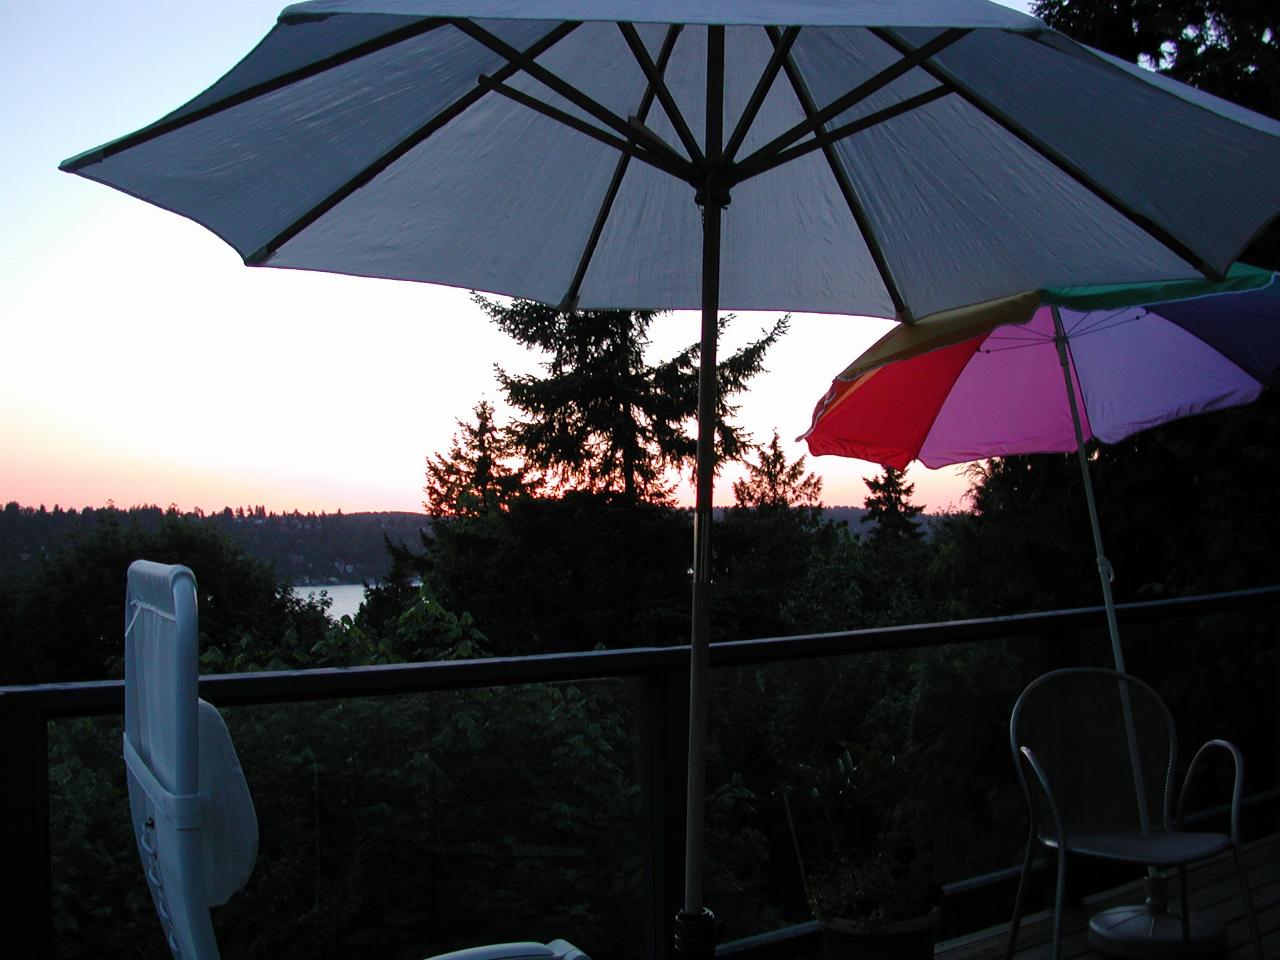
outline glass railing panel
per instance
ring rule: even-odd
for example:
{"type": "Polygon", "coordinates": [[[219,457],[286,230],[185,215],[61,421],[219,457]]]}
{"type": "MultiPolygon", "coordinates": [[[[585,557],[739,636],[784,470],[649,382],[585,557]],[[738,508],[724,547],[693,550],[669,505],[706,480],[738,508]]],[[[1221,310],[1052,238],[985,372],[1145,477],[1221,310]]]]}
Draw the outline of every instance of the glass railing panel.
{"type": "MultiPolygon", "coordinates": [[[[224,712],[254,799],[261,834],[257,865],[246,887],[213,916],[223,956],[240,958],[420,958],[463,947],[512,940],[567,939],[596,956],[635,958],[643,952],[641,861],[635,718],[635,683],[619,681],[521,686],[370,699],[230,708],[224,712]]],[[[51,813],[59,956],[165,955],[130,831],[119,746],[120,723],[77,720],[51,724],[51,813]]]]}
{"type": "MultiPolygon", "coordinates": [[[[1037,675],[1062,666],[1111,666],[1110,641],[1104,627],[1081,630],[905,651],[765,664],[715,671],[712,682],[712,737],[709,772],[707,901],[724,924],[724,939],[736,939],[812,918],[801,878],[802,865],[810,873],[835,846],[873,848],[881,837],[904,839],[931,862],[938,883],[949,884],[1020,864],[1026,838],[1027,811],[1009,752],[1009,711],[1025,685],[1037,675]]],[[[1235,738],[1245,750],[1250,782],[1258,789],[1275,784],[1279,749],[1274,690],[1278,675],[1276,611],[1266,610],[1128,625],[1122,631],[1129,669],[1161,690],[1179,724],[1183,772],[1193,749],[1210,736],[1235,738]]],[[[1216,803],[1229,799],[1231,771],[1225,767],[1209,778],[1219,780],[1216,803]]]]}

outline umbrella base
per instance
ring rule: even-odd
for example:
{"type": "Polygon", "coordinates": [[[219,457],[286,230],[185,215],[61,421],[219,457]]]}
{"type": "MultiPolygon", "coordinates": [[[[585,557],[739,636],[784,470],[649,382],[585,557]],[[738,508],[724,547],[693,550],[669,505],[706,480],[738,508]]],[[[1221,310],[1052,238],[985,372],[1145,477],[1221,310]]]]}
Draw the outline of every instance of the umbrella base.
{"type": "Polygon", "coordinates": [[[1108,957],[1127,958],[1206,958],[1220,955],[1226,950],[1227,940],[1225,926],[1214,919],[1192,912],[1189,918],[1189,938],[1184,944],[1181,918],[1167,913],[1153,912],[1147,904],[1113,908],[1094,915],[1090,920],[1087,937],[1089,945],[1093,950],[1108,957]]]}
{"type": "Polygon", "coordinates": [[[677,913],[675,923],[674,944],[676,956],[690,960],[714,960],[717,935],[717,924],[713,913],[705,907],[698,913],[690,913],[683,910],[677,913]]]}

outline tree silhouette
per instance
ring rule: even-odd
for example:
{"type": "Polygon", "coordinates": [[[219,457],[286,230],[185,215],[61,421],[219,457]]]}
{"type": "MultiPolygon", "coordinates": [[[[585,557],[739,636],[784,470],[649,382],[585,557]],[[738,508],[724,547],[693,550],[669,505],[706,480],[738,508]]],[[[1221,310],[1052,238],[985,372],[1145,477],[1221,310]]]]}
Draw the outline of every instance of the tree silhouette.
{"type": "Polygon", "coordinates": [[[510,439],[495,425],[493,404],[482,400],[473,409],[473,422],[456,421],[460,432],[454,434],[448,454],[437,454],[427,459],[424,507],[431,516],[476,516],[492,508],[500,508],[527,490],[523,470],[508,465],[512,452],[510,439]]]}
{"type": "Polygon", "coordinates": [[[795,462],[789,463],[780,444],[779,434],[776,428],[768,445],[758,448],[758,461],[743,460],[747,473],[746,477],[732,483],[736,506],[746,508],[791,507],[821,509],[822,478],[805,471],[806,458],[802,455],[795,462]]]}
{"type": "Polygon", "coordinates": [[[864,503],[867,513],[867,519],[876,522],[871,534],[871,542],[904,542],[919,541],[924,535],[914,518],[922,512],[922,507],[910,503],[910,498],[914,491],[914,484],[904,483],[904,472],[891,467],[885,467],[883,475],[880,479],[872,477],[863,478],[870,492],[864,503]]]}
{"type": "MultiPolygon", "coordinates": [[[[524,415],[509,428],[513,448],[550,488],[619,493],[628,498],[667,503],[671,497],[667,471],[692,464],[697,446],[685,427],[696,415],[698,347],[693,345],[671,359],[655,365],[646,360],[647,332],[657,313],[619,310],[571,312],[520,299],[507,306],[477,295],[476,302],[501,329],[522,344],[549,353],[544,376],[511,374],[499,367],[496,374],[509,403],[524,415]]],[[[739,459],[751,438],[727,421],[738,409],[728,401],[762,370],[764,353],[787,329],[784,317],[760,338],[718,363],[717,454],[722,459],[739,459]]],[[[721,319],[722,330],[731,318],[721,319]]]]}

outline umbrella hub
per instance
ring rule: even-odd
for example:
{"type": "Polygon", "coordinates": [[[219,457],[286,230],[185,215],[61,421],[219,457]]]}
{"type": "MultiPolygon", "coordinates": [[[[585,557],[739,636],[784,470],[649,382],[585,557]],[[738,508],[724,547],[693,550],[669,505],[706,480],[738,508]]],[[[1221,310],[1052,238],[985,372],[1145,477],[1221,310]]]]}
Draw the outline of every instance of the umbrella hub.
{"type": "Polygon", "coordinates": [[[705,173],[702,178],[694,183],[695,189],[695,203],[700,207],[705,209],[709,203],[722,208],[729,206],[731,201],[730,190],[731,183],[722,170],[713,170],[705,173]]]}

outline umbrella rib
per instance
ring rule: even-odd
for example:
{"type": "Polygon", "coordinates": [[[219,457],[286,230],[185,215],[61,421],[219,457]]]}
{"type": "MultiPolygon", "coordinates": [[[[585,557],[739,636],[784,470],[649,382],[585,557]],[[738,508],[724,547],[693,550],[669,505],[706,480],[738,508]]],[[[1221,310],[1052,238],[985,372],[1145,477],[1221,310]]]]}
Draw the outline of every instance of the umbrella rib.
{"type": "MultiPolygon", "coordinates": [[[[605,225],[611,212],[630,162],[630,154],[624,153],[618,160],[613,176],[580,259],[572,280],[561,305],[561,309],[575,309],[586,272],[593,258],[605,225]]],[[[664,73],[682,27],[677,24],[669,27],[657,61],[656,68],[659,76],[664,73]]],[[[652,83],[643,96],[635,114],[641,122],[646,118],[656,93],[652,83]]]]}
{"type": "MultiPolygon", "coordinates": [[[[980,352],[991,354],[1055,343],[1055,336],[1027,329],[1027,337],[998,336],[991,335],[986,338],[980,352]],[[985,346],[994,341],[1003,341],[1009,345],[992,348],[985,346]]],[[[1083,317],[1075,326],[1068,330],[1064,328],[1064,336],[1069,341],[1102,332],[1131,323],[1150,315],[1149,310],[1134,315],[1117,318],[1110,313],[1088,325],[1083,317]]]]}
{"type": "MultiPolygon", "coordinates": [[[[693,166],[660,141],[653,144],[657,149],[643,147],[633,142],[616,137],[567,112],[491,78],[482,76],[479,80],[480,86],[506,97],[561,124],[584,134],[618,151],[626,156],[634,157],[682,180],[690,180],[693,176],[693,166]]],[[[632,136],[641,136],[646,132],[632,124],[632,136]]]]}
{"type": "Polygon", "coordinates": [[[735,183],[752,178],[820,148],[825,147],[953,93],[944,86],[938,86],[837,128],[816,134],[813,138],[749,164],[745,163],[735,171],[735,183]]]}
{"type": "Polygon", "coordinates": [[[806,136],[820,132],[826,123],[863,101],[911,70],[921,66],[930,58],[968,34],[971,30],[954,28],[942,32],[932,40],[918,48],[905,51],[900,59],[819,110],[808,111],[806,119],[780,135],[744,159],[741,166],[754,167],[765,162],[773,155],[781,152],[806,136]]]}
{"type": "Polygon", "coordinates": [[[652,91],[657,97],[685,148],[695,165],[700,165],[705,161],[702,152],[683,115],[670,92],[660,71],[650,57],[634,25],[626,22],[618,22],[617,26],[629,46],[636,61],[648,80],[652,91]]]}
{"type": "MultiPolygon", "coordinates": [[[[469,20],[461,19],[452,22],[460,30],[492,51],[505,58],[510,63],[604,124],[624,139],[641,136],[650,141],[649,146],[654,154],[668,153],[668,161],[677,165],[688,163],[685,159],[656,137],[648,136],[595,100],[536,62],[534,57],[513,47],[469,20]]],[[[554,109],[544,106],[538,108],[544,114],[554,109]]],[[[561,113],[558,119],[568,115],[561,113]]]]}
{"type": "MultiPolygon", "coordinates": [[[[1033,132],[986,99],[940,64],[925,62],[920,66],[938,81],[948,87],[973,107],[1018,139],[1113,209],[1207,277],[1216,281],[1225,280],[1225,274],[1159,224],[1127,204],[1080,166],[1033,132]]],[[[915,49],[893,29],[872,27],[872,32],[901,53],[906,54],[915,49]]]]}
{"type": "Polygon", "coordinates": [[[1026,337],[1016,337],[989,335],[984,338],[984,344],[996,342],[1010,344],[1017,346],[1023,346],[1027,345],[1034,346],[1053,342],[1053,336],[1036,333],[1026,337]]]}
{"type": "Polygon", "coordinates": [[[778,74],[781,70],[800,31],[800,27],[789,27],[782,34],[779,40],[774,46],[773,52],[724,149],[723,157],[725,165],[731,165],[778,74]]]}
{"type": "MultiPolygon", "coordinates": [[[[306,213],[277,234],[269,241],[244,259],[246,265],[261,265],[282,246],[371,180],[414,147],[421,143],[476,102],[488,91],[481,83],[446,107],[426,123],[376,159],[322,200],[312,205],[306,213]]],[[[562,23],[529,46],[527,53],[536,56],[549,49],[570,34],[579,25],[575,23],[562,23]]],[[[509,63],[500,69],[495,76],[504,78],[518,71],[519,67],[509,63]]]]}
{"type": "Polygon", "coordinates": [[[257,84],[184,115],[162,120],[110,143],[64,161],[59,167],[64,171],[72,172],[187,126],[370,54],[432,31],[444,25],[446,21],[434,18],[414,23],[279,76],[257,84]]]}
{"type": "Polygon", "coordinates": [[[1135,322],[1151,315],[1150,311],[1143,309],[1139,312],[1128,316],[1107,315],[1095,321],[1090,325],[1086,325],[1083,318],[1074,328],[1067,332],[1068,337],[1072,338],[1102,332],[1135,322]]]}
{"type": "MultiPolygon", "coordinates": [[[[846,171],[830,143],[823,143],[820,147],[836,182],[890,297],[896,313],[903,318],[910,318],[910,313],[887,260],[882,247],[863,205],[846,171]]],[[[816,114],[815,101],[789,52],[784,61],[783,68],[806,117],[816,114]]],[[[765,27],[774,46],[781,44],[781,36],[775,27],[765,27]]]]}
{"type": "Polygon", "coordinates": [[[1016,342],[1011,345],[992,348],[985,345],[990,342],[989,338],[982,346],[978,348],[977,352],[988,355],[993,354],[1040,347],[1052,346],[1054,342],[1052,338],[1047,338],[1040,340],[1029,340],[1020,342],[1016,342]]]}

